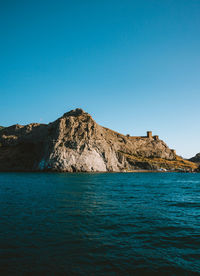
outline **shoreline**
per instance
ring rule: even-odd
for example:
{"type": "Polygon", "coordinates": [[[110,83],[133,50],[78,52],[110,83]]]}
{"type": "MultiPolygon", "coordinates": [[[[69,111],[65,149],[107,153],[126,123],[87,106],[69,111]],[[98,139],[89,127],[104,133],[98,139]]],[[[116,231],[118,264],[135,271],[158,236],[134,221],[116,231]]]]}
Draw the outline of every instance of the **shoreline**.
{"type": "Polygon", "coordinates": [[[170,170],[166,171],[150,170],[142,170],[124,171],[83,171],[72,172],[64,171],[57,171],[43,170],[45,171],[37,170],[32,170],[34,171],[28,170],[7,170],[3,171],[0,171],[0,173],[50,173],[55,174],[53,173],[66,174],[111,174],[116,173],[120,174],[133,173],[170,173],[199,173],[195,171],[182,171],[170,170]]]}

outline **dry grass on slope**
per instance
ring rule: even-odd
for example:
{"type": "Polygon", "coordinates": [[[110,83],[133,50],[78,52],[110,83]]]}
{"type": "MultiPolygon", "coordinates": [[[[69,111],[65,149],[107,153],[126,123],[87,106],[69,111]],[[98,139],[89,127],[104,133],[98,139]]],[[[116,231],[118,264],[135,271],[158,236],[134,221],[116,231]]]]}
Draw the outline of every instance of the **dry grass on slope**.
{"type": "Polygon", "coordinates": [[[194,163],[187,160],[185,160],[178,156],[177,155],[176,160],[169,160],[161,158],[152,157],[152,158],[143,157],[131,155],[124,153],[120,152],[126,157],[128,161],[133,163],[136,162],[147,163],[153,168],[161,168],[169,170],[182,171],[180,170],[187,171],[194,171],[196,168],[197,170],[198,165],[194,163]]]}

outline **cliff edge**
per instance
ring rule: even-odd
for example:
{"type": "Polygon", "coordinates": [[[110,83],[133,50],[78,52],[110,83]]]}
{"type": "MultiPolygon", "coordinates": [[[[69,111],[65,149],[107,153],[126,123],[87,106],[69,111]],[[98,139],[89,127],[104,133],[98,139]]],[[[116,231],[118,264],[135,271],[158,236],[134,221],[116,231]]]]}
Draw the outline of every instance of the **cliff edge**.
{"type": "Polygon", "coordinates": [[[53,122],[48,124],[30,124],[25,126],[19,125],[14,125],[0,130],[0,171],[49,171],[72,172],[125,172],[139,170],[158,170],[162,171],[167,170],[171,170],[192,171],[196,169],[197,165],[176,155],[175,151],[168,148],[166,144],[156,136],[152,136],[151,133],[143,137],[136,137],[126,136],[104,127],[97,124],[89,114],[80,109],[76,109],[66,113],[60,118],[53,122]]]}

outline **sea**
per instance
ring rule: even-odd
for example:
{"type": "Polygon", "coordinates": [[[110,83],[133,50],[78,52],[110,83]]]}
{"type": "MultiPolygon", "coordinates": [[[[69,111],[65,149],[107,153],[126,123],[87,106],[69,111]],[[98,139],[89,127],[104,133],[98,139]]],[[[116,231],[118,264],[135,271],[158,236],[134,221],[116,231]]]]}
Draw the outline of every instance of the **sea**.
{"type": "Polygon", "coordinates": [[[192,173],[70,173],[0,173],[0,275],[24,275],[111,275],[200,275],[200,174],[192,173]]]}

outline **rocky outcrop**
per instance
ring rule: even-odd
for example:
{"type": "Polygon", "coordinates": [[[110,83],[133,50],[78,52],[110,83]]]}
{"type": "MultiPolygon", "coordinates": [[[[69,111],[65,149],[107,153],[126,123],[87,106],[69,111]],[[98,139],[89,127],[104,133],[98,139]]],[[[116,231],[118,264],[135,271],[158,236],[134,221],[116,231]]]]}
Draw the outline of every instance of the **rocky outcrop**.
{"type": "Polygon", "coordinates": [[[66,113],[60,118],[53,122],[47,125],[43,124],[31,124],[24,126],[16,125],[5,128],[0,131],[0,171],[51,171],[74,172],[122,172],[138,170],[194,170],[196,165],[177,156],[173,150],[169,149],[165,143],[157,137],[136,137],[126,136],[101,126],[97,124],[89,114],[80,109],[76,109],[66,113]]]}
{"type": "Polygon", "coordinates": [[[200,163],[200,153],[197,153],[194,157],[190,158],[189,161],[197,163],[200,163]]]}

